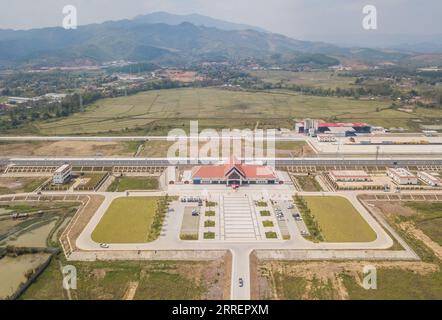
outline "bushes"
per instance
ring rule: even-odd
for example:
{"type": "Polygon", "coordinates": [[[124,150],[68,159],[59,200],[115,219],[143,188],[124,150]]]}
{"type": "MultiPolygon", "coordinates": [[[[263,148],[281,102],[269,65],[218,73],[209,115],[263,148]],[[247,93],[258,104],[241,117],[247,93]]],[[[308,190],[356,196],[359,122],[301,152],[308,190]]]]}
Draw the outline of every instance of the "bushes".
{"type": "Polygon", "coordinates": [[[213,232],[207,232],[205,233],[204,234],[204,239],[212,240],[215,239],[215,233],[213,232]]]}
{"type": "Polygon", "coordinates": [[[206,218],[207,217],[211,217],[215,216],[216,212],[215,214],[215,211],[211,210],[207,211],[205,213],[206,218]]]}
{"type": "Polygon", "coordinates": [[[209,220],[205,221],[204,226],[207,227],[215,227],[216,223],[214,222],[216,221],[209,220]]]}
{"type": "Polygon", "coordinates": [[[163,224],[166,214],[170,200],[169,196],[167,194],[165,197],[159,200],[158,200],[155,214],[148,237],[148,242],[155,241],[160,235],[163,224]]]}
{"type": "Polygon", "coordinates": [[[262,222],[264,227],[274,227],[274,223],[272,221],[268,220],[262,222]]]}
{"type": "Polygon", "coordinates": [[[271,216],[271,215],[270,211],[266,210],[264,210],[260,212],[260,214],[262,217],[266,217],[271,216]]]}
{"type": "Polygon", "coordinates": [[[294,200],[301,213],[303,217],[303,219],[310,233],[310,237],[315,241],[324,241],[319,225],[312,214],[307,204],[303,198],[296,195],[294,200]]]}
{"type": "Polygon", "coordinates": [[[198,234],[182,234],[180,237],[181,240],[186,240],[193,241],[198,240],[198,234]]]}
{"type": "Polygon", "coordinates": [[[213,207],[217,206],[217,203],[212,201],[206,201],[206,207],[213,207]]]}
{"type": "Polygon", "coordinates": [[[265,234],[267,239],[277,239],[277,233],[275,232],[266,232],[265,234]]]}

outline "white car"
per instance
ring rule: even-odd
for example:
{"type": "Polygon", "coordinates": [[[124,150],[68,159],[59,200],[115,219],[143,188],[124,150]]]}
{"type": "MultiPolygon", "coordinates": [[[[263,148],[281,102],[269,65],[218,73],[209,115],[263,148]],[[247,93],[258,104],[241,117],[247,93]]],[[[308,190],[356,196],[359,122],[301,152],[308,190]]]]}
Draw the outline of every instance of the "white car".
{"type": "Polygon", "coordinates": [[[108,249],[110,246],[107,244],[103,243],[99,245],[101,246],[99,247],[106,249],[108,249]]]}

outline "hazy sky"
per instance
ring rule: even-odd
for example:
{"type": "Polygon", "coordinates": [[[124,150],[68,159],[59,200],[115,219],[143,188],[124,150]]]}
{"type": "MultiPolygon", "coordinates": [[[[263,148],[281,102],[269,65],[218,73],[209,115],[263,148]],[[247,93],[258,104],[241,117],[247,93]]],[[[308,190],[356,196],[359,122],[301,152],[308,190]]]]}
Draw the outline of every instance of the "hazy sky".
{"type": "Polygon", "coordinates": [[[0,28],[26,29],[38,27],[61,26],[63,17],[62,8],[66,5],[71,4],[77,6],[79,23],[83,24],[128,18],[141,14],[158,11],[165,11],[179,14],[198,13],[229,21],[249,24],[261,27],[273,32],[281,33],[292,37],[303,38],[313,35],[333,35],[356,34],[371,32],[389,34],[442,34],[442,0],[436,0],[254,0],[96,0],[0,0],[0,28]],[[361,23],[363,18],[362,9],[367,4],[376,5],[378,12],[378,31],[363,31],[361,23]]]}

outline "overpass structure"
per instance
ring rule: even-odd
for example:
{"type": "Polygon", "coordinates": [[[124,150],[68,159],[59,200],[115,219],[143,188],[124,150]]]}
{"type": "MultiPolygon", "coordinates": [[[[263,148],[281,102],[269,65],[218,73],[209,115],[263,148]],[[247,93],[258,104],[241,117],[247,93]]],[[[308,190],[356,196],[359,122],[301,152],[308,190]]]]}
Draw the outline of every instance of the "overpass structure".
{"type": "MultiPolygon", "coordinates": [[[[224,161],[223,159],[205,158],[196,159],[182,158],[174,158],[170,159],[166,158],[70,158],[64,157],[62,158],[0,158],[0,165],[5,166],[11,165],[22,166],[58,166],[67,163],[77,166],[105,167],[124,166],[182,166],[212,164],[217,164],[224,161]]],[[[272,159],[266,158],[242,159],[244,162],[257,163],[265,165],[284,166],[442,166],[442,158],[438,159],[430,158],[417,158],[381,158],[377,159],[373,158],[282,158],[272,159]]]]}

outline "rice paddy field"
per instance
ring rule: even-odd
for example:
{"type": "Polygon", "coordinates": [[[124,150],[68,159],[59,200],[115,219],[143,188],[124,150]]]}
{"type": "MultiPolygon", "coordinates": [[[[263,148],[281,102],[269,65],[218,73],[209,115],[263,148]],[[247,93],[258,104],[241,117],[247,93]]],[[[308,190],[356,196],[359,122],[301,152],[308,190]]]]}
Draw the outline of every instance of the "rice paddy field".
{"type": "Polygon", "coordinates": [[[442,117],[442,111],[418,108],[412,113],[398,111],[389,108],[391,101],[369,101],[346,98],[307,96],[291,92],[279,91],[261,92],[234,91],[217,88],[186,88],[143,92],[132,96],[99,100],[85,111],[63,119],[45,121],[37,123],[35,128],[40,134],[49,135],[100,134],[116,132],[129,134],[140,133],[165,135],[170,130],[176,128],[187,130],[190,120],[199,120],[199,129],[208,128],[220,129],[225,128],[258,128],[282,127],[289,128],[293,126],[293,119],[309,117],[342,121],[363,121],[388,128],[395,127],[409,128],[418,125],[415,121],[427,122],[442,117]]]}
{"type": "Polygon", "coordinates": [[[265,82],[276,84],[274,83],[293,84],[302,85],[312,87],[318,87],[326,89],[345,88],[357,87],[354,85],[356,78],[354,77],[342,77],[333,72],[322,71],[318,72],[295,72],[279,70],[267,70],[265,71],[252,71],[251,75],[260,79],[265,82]]]}

